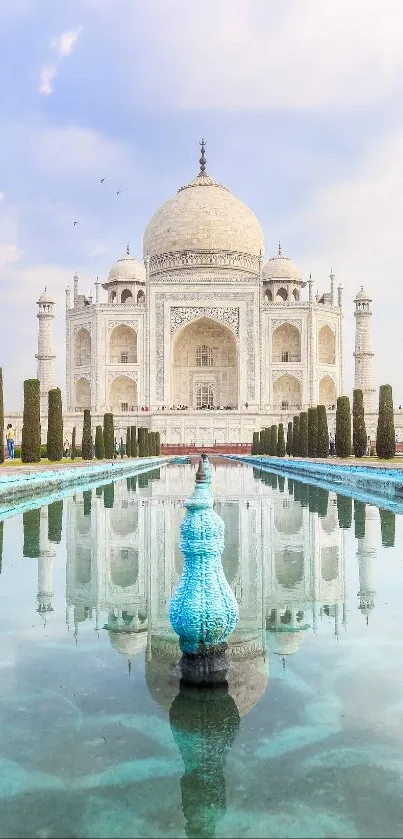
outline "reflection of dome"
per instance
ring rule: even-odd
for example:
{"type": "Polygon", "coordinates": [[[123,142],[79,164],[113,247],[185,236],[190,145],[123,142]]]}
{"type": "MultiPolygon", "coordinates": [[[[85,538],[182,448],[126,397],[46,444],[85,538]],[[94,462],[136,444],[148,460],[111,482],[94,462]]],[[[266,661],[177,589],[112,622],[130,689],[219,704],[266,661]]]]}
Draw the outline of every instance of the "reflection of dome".
{"type": "Polygon", "coordinates": [[[281,279],[292,280],[297,281],[301,279],[299,270],[293,261],[286,257],[281,253],[281,249],[279,246],[279,253],[264,264],[262,271],[262,277],[264,281],[270,280],[281,279]]]}
{"type": "Polygon", "coordinates": [[[145,631],[134,633],[136,632],[122,632],[124,631],[115,632],[109,629],[108,633],[111,645],[114,650],[129,657],[133,657],[138,654],[141,650],[145,648],[147,641],[147,632],[145,631]]]}
{"type": "Polygon", "coordinates": [[[143,248],[144,257],[173,252],[194,251],[230,251],[259,256],[264,247],[263,233],[259,223],[252,210],[236,197],[225,187],[220,185],[202,171],[196,179],[178,191],[176,195],[167,201],[159,208],[150,221],[144,233],[143,248]]]}
{"type": "Polygon", "coordinates": [[[272,652],[280,656],[292,655],[297,652],[303,641],[303,635],[302,631],[278,631],[268,632],[269,646],[272,652]]]}
{"type": "Polygon", "coordinates": [[[146,274],[144,266],[136,260],[127,252],[125,256],[121,257],[112,267],[108,276],[108,282],[119,281],[132,281],[145,283],[146,279],[146,274]]]}
{"type": "MultiPolygon", "coordinates": [[[[268,682],[269,663],[262,639],[262,632],[244,634],[239,632],[232,635],[228,645],[228,650],[231,666],[228,676],[229,692],[237,705],[240,716],[245,716],[258,702],[265,692],[268,682]]],[[[179,690],[180,673],[176,666],[181,656],[178,640],[174,634],[162,633],[158,635],[152,634],[151,643],[151,661],[146,658],[145,667],[147,687],[152,698],[164,711],[169,712],[172,703],[179,690]]]]}

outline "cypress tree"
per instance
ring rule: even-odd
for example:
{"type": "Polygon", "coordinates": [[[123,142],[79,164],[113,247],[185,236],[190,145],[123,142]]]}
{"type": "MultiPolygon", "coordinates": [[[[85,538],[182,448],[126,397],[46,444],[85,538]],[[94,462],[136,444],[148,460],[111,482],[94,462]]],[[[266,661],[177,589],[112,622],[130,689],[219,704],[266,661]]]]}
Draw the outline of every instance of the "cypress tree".
{"type": "Polygon", "coordinates": [[[347,496],[337,495],[337,503],[338,521],[340,529],[350,529],[352,524],[352,498],[347,496]]]}
{"type": "Polygon", "coordinates": [[[104,508],[108,509],[112,509],[114,505],[114,485],[115,484],[111,483],[104,486],[104,508]]]}
{"type": "Polygon", "coordinates": [[[284,435],[284,428],[283,423],[280,423],[278,427],[277,451],[277,457],[285,457],[286,449],[284,435]]]}
{"type": "Polygon", "coordinates": [[[49,542],[58,544],[61,542],[62,530],[63,508],[63,499],[52,502],[52,503],[48,505],[48,538],[49,542]]]}
{"type": "Polygon", "coordinates": [[[138,451],[137,434],[137,430],[136,426],[132,426],[131,429],[131,456],[134,457],[138,457],[138,451]]]}
{"type": "Polygon", "coordinates": [[[390,385],[381,385],[379,391],[379,408],[377,429],[376,442],[376,453],[379,458],[389,459],[395,456],[396,449],[392,389],[390,385]]]}
{"type": "Polygon", "coordinates": [[[395,541],[395,522],[396,518],[395,514],[391,511],[384,509],[380,509],[381,534],[382,546],[385,547],[394,547],[395,541]]]}
{"type": "Polygon", "coordinates": [[[337,397],[336,420],[336,430],[335,439],[336,455],[341,458],[347,458],[351,456],[351,450],[352,446],[351,439],[351,419],[350,402],[349,397],[345,396],[337,397]]]}
{"type": "Polygon", "coordinates": [[[3,375],[2,368],[0,368],[0,463],[4,463],[4,412],[3,389],[3,375]]]}
{"type": "Polygon", "coordinates": [[[119,453],[122,460],[123,459],[125,451],[125,448],[122,436],[120,439],[119,449],[119,453]]]}
{"type": "Polygon", "coordinates": [[[253,435],[251,453],[253,455],[255,455],[259,453],[259,432],[253,432],[253,435]]]}
{"type": "Polygon", "coordinates": [[[82,434],[82,458],[85,460],[92,460],[93,456],[93,452],[91,432],[91,413],[89,409],[84,409],[83,431],[82,434]]]}
{"type": "Polygon", "coordinates": [[[313,458],[317,457],[318,443],[318,411],[317,406],[308,408],[308,456],[313,458]]]}
{"type": "Polygon", "coordinates": [[[292,420],[288,422],[287,431],[286,455],[291,456],[293,453],[293,425],[292,420]]]}
{"type": "Polygon", "coordinates": [[[354,499],[354,514],[355,536],[356,539],[363,539],[365,536],[365,513],[366,507],[365,503],[354,499]]]}
{"type": "Polygon", "coordinates": [[[140,457],[144,457],[146,456],[145,449],[145,445],[144,436],[145,428],[139,426],[138,431],[138,456],[140,457]]]}
{"type": "Polygon", "coordinates": [[[156,433],[155,431],[155,454],[158,456],[160,456],[161,452],[160,433],[158,430],[156,433]]]}
{"type": "Polygon", "coordinates": [[[259,433],[259,454],[261,455],[266,454],[265,437],[265,433],[266,429],[264,427],[259,433]]]}
{"type": "Polygon", "coordinates": [[[131,458],[131,428],[127,426],[126,437],[126,455],[131,458]]]}
{"type": "Polygon", "coordinates": [[[152,431],[148,432],[148,453],[150,457],[154,456],[155,452],[154,447],[154,433],[155,432],[152,431]]]}
{"type": "Polygon", "coordinates": [[[355,457],[360,458],[365,455],[367,446],[367,435],[364,414],[363,392],[359,389],[353,389],[353,446],[355,457]]]}
{"type": "Polygon", "coordinates": [[[115,457],[116,451],[114,433],[114,421],[112,413],[105,413],[103,419],[103,433],[105,456],[108,459],[112,459],[115,457]]]}
{"type": "Polygon", "coordinates": [[[23,557],[38,558],[40,554],[40,509],[39,508],[32,510],[28,510],[23,513],[23,557]]]}
{"type": "Polygon", "coordinates": [[[299,442],[300,434],[300,419],[299,415],[293,417],[293,425],[292,436],[293,440],[292,442],[293,446],[292,451],[292,455],[297,458],[299,454],[299,450],[300,440],[299,442]]]}
{"type": "Polygon", "coordinates": [[[317,458],[327,458],[329,455],[329,438],[326,408],[324,405],[318,405],[317,408],[318,428],[317,439],[317,458]]]}
{"type": "Polygon", "coordinates": [[[83,493],[83,512],[86,517],[90,516],[91,514],[92,493],[91,489],[89,490],[85,490],[83,493]]]}
{"type": "Polygon", "coordinates": [[[270,445],[269,454],[272,456],[276,456],[277,452],[277,426],[273,424],[270,429],[270,445]]]}
{"type": "Polygon", "coordinates": [[[72,432],[71,454],[71,460],[74,460],[76,457],[76,428],[74,425],[72,432]]]}
{"type": "Polygon", "coordinates": [[[105,458],[105,454],[103,433],[103,429],[101,425],[96,425],[95,442],[95,455],[96,459],[101,460],[105,458]]]}
{"type": "Polygon", "coordinates": [[[22,461],[27,463],[40,461],[41,451],[40,401],[40,384],[38,379],[29,379],[24,381],[24,400],[23,419],[22,438],[21,455],[22,461]]]}
{"type": "Polygon", "coordinates": [[[47,456],[50,461],[60,461],[63,456],[63,424],[62,403],[61,392],[59,388],[49,389],[48,396],[48,418],[47,441],[47,456]]]}
{"type": "Polygon", "coordinates": [[[300,428],[299,451],[299,455],[302,457],[307,457],[308,453],[308,416],[307,412],[300,412],[300,428]]]}

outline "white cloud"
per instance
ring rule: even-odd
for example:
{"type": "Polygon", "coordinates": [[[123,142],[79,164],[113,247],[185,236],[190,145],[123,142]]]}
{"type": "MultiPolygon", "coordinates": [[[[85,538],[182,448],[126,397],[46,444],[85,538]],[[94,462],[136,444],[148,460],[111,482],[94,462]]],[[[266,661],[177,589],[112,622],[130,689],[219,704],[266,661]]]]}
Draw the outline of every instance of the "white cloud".
{"type": "Polygon", "coordinates": [[[18,262],[20,255],[17,246],[14,244],[6,244],[0,242],[0,271],[7,265],[12,264],[18,262]]]}
{"type": "Polygon", "coordinates": [[[53,90],[53,81],[56,75],[57,71],[56,67],[45,67],[41,69],[39,91],[41,94],[48,95],[52,94],[53,90]]]}
{"type": "Polygon", "coordinates": [[[58,36],[54,36],[52,39],[51,45],[60,58],[63,57],[69,56],[73,50],[82,32],[82,26],[80,25],[75,30],[67,31],[58,36]]]}
{"type": "Polygon", "coordinates": [[[0,202],[2,202],[5,198],[5,193],[4,191],[0,191],[0,202]]]}

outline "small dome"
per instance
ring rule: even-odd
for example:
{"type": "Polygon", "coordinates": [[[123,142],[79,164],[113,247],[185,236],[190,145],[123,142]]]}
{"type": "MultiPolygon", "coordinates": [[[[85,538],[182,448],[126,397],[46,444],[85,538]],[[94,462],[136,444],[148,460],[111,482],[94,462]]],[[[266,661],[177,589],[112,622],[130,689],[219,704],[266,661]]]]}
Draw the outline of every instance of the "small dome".
{"type": "Polygon", "coordinates": [[[112,648],[119,653],[133,657],[146,647],[147,641],[147,632],[143,630],[140,632],[116,632],[109,630],[109,637],[112,648]]]}
{"type": "Polygon", "coordinates": [[[191,251],[217,252],[226,251],[242,253],[258,257],[265,247],[262,229],[253,211],[227,189],[216,182],[202,170],[195,180],[180,189],[177,194],[162,205],[151,219],[144,233],[143,246],[143,255],[151,258],[160,254],[191,251]]]}
{"type": "Polygon", "coordinates": [[[282,254],[280,242],[279,244],[278,254],[269,260],[263,265],[262,274],[263,280],[277,280],[275,279],[298,281],[301,279],[299,270],[293,261],[282,254]]]}
{"type": "Polygon", "coordinates": [[[357,294],[354,302],[365,301],[372,302],[371,298],[369,296],[364,290],[362,286],[360,290],[357,294]]]}
{"type": "Polygon", "coordinates": [[[46,287],[45,287],[44,291],[37,302],[41,304],[54,304],[54,300],[52,296],[47,292],[46,287]]]}
{"type": "Polygon", "coordinates": [[[303,631],[286,631],[276,630],[278,631],[269,632],[269,645],[272,652],[280,656],[292,655],[296,653],[301,645],[303,640],[303,631]]]}
{"type": "Polygon", "coordinates": [[[130,255],[128,247],[126,254],[117,261],[110,270],[108,277],[108,282],[119,281],[127,282],[130,281],[145,283],[146,279],[146,274],[144,266],[130,255]]]}

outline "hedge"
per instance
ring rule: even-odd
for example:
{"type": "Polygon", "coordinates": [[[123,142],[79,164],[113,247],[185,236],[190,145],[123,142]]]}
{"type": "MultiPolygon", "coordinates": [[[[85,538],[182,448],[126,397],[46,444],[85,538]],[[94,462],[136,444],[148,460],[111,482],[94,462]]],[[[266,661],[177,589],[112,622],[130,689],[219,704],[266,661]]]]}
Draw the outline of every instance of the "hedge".
{"type": "Polygon", "coordinates": [[[105,413],[103,419],[103,433],[104,445],[105,457],[108,459],[114,459],[116,452],[115,446],[114,431],[114,421],[112,413],[105,413]]]}
{"type": "Polygon", "coordinates": [[[347,458],[351,456],[352,447],[351,434],[351,420],[350,401],[348,396],[341,396],[337,398],[336,419],[336,428],[335,439],[336,455],[341,458],[347,458]]]}
{"type": "Polygon", "coordinates": [[[299,453],[300,457],[307,457],[308,453],[308,416],[307,412],[300,412],[300,424],[299,447],[299,453]]]}
{"type": "Polygon", "coordinates": [[[41,451],[40,403],[40,383],[38,379],[28,379],[24,381],[24,400],[23,419],[22,438],[21,455],[22,461],[27,463],[40,461],[41,451]]]}
{"type": "Polygon", "coordinates": [[[49,389],[48,396],[48,417],[47,440],[47,456],[50,461],[60,461],[63,456],[63,420],[61,392],[59,388],[49,389]]]}
{"type": "Polygon", "coordinates": [[[83,431],[82,436],[82,458],[85,460],[92,460],[93,456],[93,450],[91,432],[91,413],[89,409],[84,409],[83,431]]]}
{"type": "Polygon", "coordinates": [[[317,406],[313,407],[308,407],[308,456],[313,458],[317,457],[318,443],[318,411],[317,406]]]}
{"type": "Polygon", "coordinates": [[[364,412],[363,392],[359,389],[353,389],[353,448],[355,457],[360,458],[365,455],[367,447],[367,435],[365,423],[364,412]]]}
{"type": "Polygon", "coordinates": [[[394,422],[393,403],[392,389],[390,385],[381,385],[379,391],[379,406],[377,430],[376,443],[376,453],[379,458],[389,459],[394,457],[396,452],[396,443],[394,422]]]}
{"type": "Polygon", "coordinates": [[[103,429],[101,425],[96,425],[95,442],[95,455],[96,459],[101,460],[105,458],[105,451],[104,444],[103,429]]]}
{"type": "Polygon", "coordinates": [[[327,418],[326,409],[324,405],[318,405],[317,408],[318,425],[317,442],[317,458],[327,458],[329,455],[329,436],[327,418]]]}

